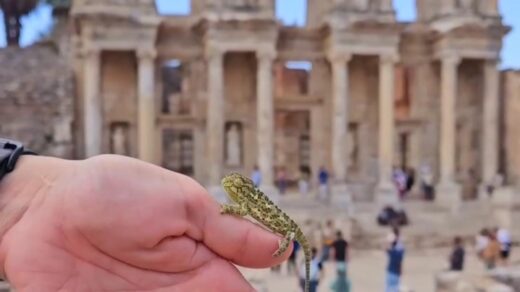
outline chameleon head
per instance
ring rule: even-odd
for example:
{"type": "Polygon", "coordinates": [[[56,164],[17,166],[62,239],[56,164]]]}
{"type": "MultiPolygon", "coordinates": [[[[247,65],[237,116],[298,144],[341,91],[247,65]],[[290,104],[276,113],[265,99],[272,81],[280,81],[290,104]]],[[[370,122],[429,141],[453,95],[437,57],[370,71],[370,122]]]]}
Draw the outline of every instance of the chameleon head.
{"type": "Polygon", "coordinates": [[[232,173],[227,175],[223,178],[221,183],[224,189],[227,193],[229,197],[232,201],[236,202],[240,201],[240,197],[242,194],[241,190],[250,190],[254,188],[254,184],[252,180],[242,175],[236,173],[232,173]]]}

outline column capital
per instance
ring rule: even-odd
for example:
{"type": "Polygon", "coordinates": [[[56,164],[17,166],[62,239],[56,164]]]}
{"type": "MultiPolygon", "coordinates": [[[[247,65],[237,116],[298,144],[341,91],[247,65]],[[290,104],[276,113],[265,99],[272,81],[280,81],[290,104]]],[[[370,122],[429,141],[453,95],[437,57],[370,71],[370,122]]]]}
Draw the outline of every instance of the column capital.
{"type": "Polygon", "coordinates": [[[457,53],[445,53],[447,54],[442,54],[440,57],[441,62],[444,63],[452,64],[455,66],[459,65],[462,60],[462,58],[461,56],[456,54],[457,53]]]}
{"type": "Polygon", "coordinates": [[[327,53],[327,57],[330,63],[341,63],[345,64],[349,62],[352,58],[352,54],[350,53],[328,52],[330,53],[327,53]]]}
{"type": "Polygon", "coordinates": [[[101,49],[97,47],[87,46],[85,46],[79,50],[79,55],[84,58],[86,59],[93,58],[99,58],[99,57],[101,53],[101,49]]]}
{"type": "Polygon", "coordinates": [[[398,62],[399,60],[399,55],[397,54],[382,54],[380,55],[379,56],[379,62],[384,64],[388,64],[389,63],[394,64],[398,62]]]}
{"type": "Polygon", "coordinates": [[[498,66],[500,65],[501,61],[501,59],[499,58],[493,58],[489,59],[485,59],[484,61],[484,64],[488,66],[496,66],[498,71],[498,66]]]}
{"type": "Polygon", "coordinates": [[[267,49],[259,49],[261,50],[257,50],[256,53],[257,60],[262,61],[273,61],[276,57],[276,52],[275,50],[267,49]]]}
{"type": "Polygon", "coordinates": [[[140,59],[155,59],[157,55],[157,52],[155,48],[144,47],[142,48],[138,48],[136,51],[137,57],[140,59]]]}
{"type": "Polygon", "coordinates": [[[218,59],[222,59],[225,53],[225,49],[215,46],[206,46],[204,53],[206,59],[211,60],[218,59]]]}

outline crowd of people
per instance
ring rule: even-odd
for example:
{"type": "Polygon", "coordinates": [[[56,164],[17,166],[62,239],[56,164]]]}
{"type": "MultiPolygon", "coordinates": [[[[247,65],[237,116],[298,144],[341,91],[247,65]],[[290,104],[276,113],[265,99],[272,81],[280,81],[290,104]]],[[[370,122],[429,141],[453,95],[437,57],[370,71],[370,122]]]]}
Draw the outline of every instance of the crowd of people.
{"type": "MultiPolygon", "coordinates": [[[[310,265],[310,292],[315,292],[320,287],[327,284],[330,291],[339,292],[348,292],[352,291],[352,284],[348,276],[348,268],[350,260],[349,243],[345,238],[342,231],[335,228],[333,220],[327,220],[323,227],[316,225],[312,221],[307,221],[305,225],[312,249],[312,259],[310,265]],[[325,273],[333,273],[333,280],[329,283],[323,283],[325,273]],[[326,262],[330,262],[330,271],[325,268],[326,262]]],[[[386,292],[397,292],[399,288],[403,261],[404,257],[404,245],[400,237],[398,228],[392,228],[384,248],[388,258],[388,262],[386,268],[386,292]]],[[[304,289],[305,271],[305,265],[302,251],[299,244],[295,242],[292,254],[290,256],[287,263],[287,271],[289,274],[297,277],[299,286],[302,290],[304,289]]],[[[271,269],[277,273],[281,272],[280,265],[271,269]]]]}
{"type": "MultiPolygon", "coordinates": [[[[352,292],[352,283],[348,276],[348,268],[350,260],[349,243],[345,238],[340,230],[336,229],[332,220],[327,220],[323,227],[319,226],[313,230],[309,229],[314,224],[308,220],[305,225],[312,246],[311,277],[310,292],[317,291],[319,286],[328,285],[331,292],[352,292]],[[334,274],[333,280],[329,283],[323,283],[325,272],[334,274]],[[334,267],[329,271],[325,271],[325,265],[328,261],[332,263],[326,267],[334,267]],[[319,239],[315,239],[317,231],[319,239]]],[[[498,266],[507,265],[511,252],[511,236],[505,228],[493,228],[491,229],[484,229],[475,237],[475,248],[477,255],[487,269],[492,269],[498,266]]],[[[391,224],[384,248],[387,256],[385,292],[397,292],[401,286],[402,270],[405,253],[405,246],[400,234],[399,225],[391,224]]],[[[448,258],[448,269],[452,271],[463,271],[465,266],[466,251],[464,245],[464,240],[458,236],[453,239],[453,246],[448,258]]],[[[305,267],[301,248],[297,242],[288,261],[287,268],[288,273],[298,277],[299,286],[303,289],[305,276],[305,267]]],[[[280,266],[273,270],[280,272],[280,266]]]]}
{"type": "MultiPolygon", "coordinates": [[[[491,228],[493,229],[483,228],[475,238],[475,250],[478,257],[483,263],[485,268],[489,270],[496,268],[498,266],[506,266],[510,257],[512,245],[511,237],[508,230],[501,228],[491,228]]],[[[462,238],[458,236],[454,238],[453,247],[449,257],[449,269],[452,271],[463,271],[464,269],[465,254],[466,254],[462,238]]]]}

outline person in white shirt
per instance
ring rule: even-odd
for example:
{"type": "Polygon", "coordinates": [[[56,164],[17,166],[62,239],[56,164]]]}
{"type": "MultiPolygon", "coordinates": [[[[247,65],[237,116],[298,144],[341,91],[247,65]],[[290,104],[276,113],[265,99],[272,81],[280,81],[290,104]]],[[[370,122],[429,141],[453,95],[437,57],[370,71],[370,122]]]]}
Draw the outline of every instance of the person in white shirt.
{"type": "Polygon", "coordinates": [[[507,261],[510,255],[511,249],[511,237],[509,231],[504,228],[499,228],[496,233],[497,235],[497,239],[500,244],[501,248],[501,259],[504,264],[507,264],[507,261]]]}
{"type": "Polygon", "coordinates": [[[489,242],[488,233],[490,232],[486,229],[482,229],[480,233],[476,236],[475,243],[475,248],[478,256],[481,257],[483,252],[487,246],[489,242]]]}

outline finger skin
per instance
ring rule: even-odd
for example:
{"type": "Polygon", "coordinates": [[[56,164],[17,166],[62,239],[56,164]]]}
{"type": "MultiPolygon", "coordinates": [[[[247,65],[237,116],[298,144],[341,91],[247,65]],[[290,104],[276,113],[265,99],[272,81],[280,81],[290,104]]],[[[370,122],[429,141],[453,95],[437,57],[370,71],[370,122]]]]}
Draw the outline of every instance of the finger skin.
{"type": "Polygon", "coordinates": [[[177,179],[182,185],[187,195],[188,193],[187,202],[190,210],[197,213],[199,219],[193,219],[202,231],[202,241],[213,251],[219,255],[239,265],[252,268],[265,268],[280,264],[288,258],[292,251],[292,244],[283,255],[275,259],[272,255],[278,248],[278,243],[281,237],[245,218],[240,218],[229,215],[224,215],[220,213],[220,206],[208,193],[208,192],[190,178],[182,176],[177,179]]]}

